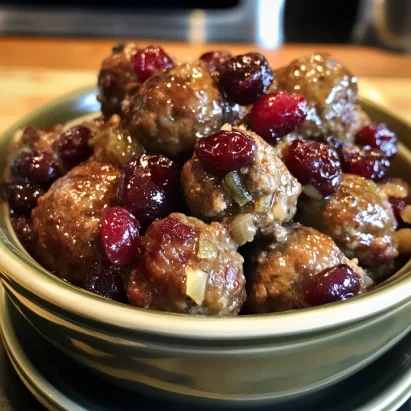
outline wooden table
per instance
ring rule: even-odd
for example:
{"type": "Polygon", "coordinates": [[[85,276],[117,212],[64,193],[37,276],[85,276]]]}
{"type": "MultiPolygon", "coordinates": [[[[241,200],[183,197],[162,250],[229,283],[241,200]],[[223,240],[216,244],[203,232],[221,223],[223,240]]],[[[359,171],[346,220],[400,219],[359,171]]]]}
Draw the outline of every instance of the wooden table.
{"type": "MultiPolygon", "coordinates": [[[[0,37],[0,131],[5,128],[18,118],[42,103],[84,85],[95,84],[98,70],[101,62],[118,40],[50,39],[33,39],[0,37]]],[[[274,68],[286,64],[293,59],[316,50],[328,50],[360,78],[360,94],[368,97],[391,108],[396,112],[411,119],[411,57],[360,46],[288,45],[276,50],[261,50],[267,57],[274,68]]],[[[189,45],[178,43],[162,43],[165,49],[180,60],[196,57],[206,50],[226,48],[237,54],[257,49],[252,45],[189,45]]],[[[153,41],[136,41],[141,45],[153,43],[153,41]]]]}

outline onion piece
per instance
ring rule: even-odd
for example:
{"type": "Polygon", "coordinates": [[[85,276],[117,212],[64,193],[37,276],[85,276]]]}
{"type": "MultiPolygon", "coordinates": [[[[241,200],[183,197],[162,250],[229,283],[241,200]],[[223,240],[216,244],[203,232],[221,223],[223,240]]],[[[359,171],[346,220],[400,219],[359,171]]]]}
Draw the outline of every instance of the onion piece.
{"type": "Polygon", "coordinates": [[[308,185],[303,185],[302,189],[303,189],[304,194],[313,199],[318,200],[319,200],[323,199],[323,195],[312,185],[310,184],[306,184],[308,185]]]}
{"type": "Polygon", "coordinates": [[[111,131],[111,129],[110,128],[106,128],[101,131],[95,134],[88,142],[89,145],[92,146],[96,144],[99,140],[107,136],[111,131]]]}
{"type": "Polygon", "coordinates": [[[252,198],[243,185],[240,176],[235,172],[229,172],[225,177],[222,184],[227,193],[239,206],[243,206],[252,201],[252,198]]]}
{"type": "Polygon", "coordinates": [[[269,196],[264,196],[259,199],[256,203],[255,206],[255,210],[258,212],[266,214],[271,210],[273,203],[274,196],[272,195],[267,195],[269,196]]]}
{"type": "Polygon", "coordinates": [[[401,218],[405,223],[410,224],[411,224],[411,205],[406,205],[402,211],[401,209],[400,216],[401,218]]]}
{"type": "Polygon", "coordinates": [[[213,259],[217,257],[218,252],[217,245],[202,236],[199,237],[198,248],[197,256],[201,259],[213,259]]]}
{"type": "Polygon", "coordinates": [[[235,217],[232,221],[230,225],[230,229],[231,235],[235,242],[240,245],[244,245],[245,243],[253,241],[256,234],[256,228],[254,222],[253,215],[249,213],[245,214],[240,214],[235,217]]]}
{"type": "Polygon", "coordinates": [[[186,295],[192,299],[197,305],[201,305],[204,300],[206,288],[207,287],[208,275],[207,273],[199,269],[194,269],[189,266],[185,266],[186,282],[186,295]]]}
{"type": "Polygon", "coordinates": [[[381,192],[381,191],[377,185],[377,184],[370,180],[367,180],[367,183],[369,188],[371,192],[381,198],[382,193],[381,192]]]}

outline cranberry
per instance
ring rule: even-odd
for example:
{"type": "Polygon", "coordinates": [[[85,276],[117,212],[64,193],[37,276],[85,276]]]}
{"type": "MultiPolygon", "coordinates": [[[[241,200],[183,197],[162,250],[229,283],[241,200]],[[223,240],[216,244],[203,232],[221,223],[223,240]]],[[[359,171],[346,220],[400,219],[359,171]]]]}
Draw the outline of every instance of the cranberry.
{"type": "Polygon", "coordinates": [[[33,242],[33,233],[31,227],[30,218],[24,215],[22,215],[16,218],[12,218],[12,224],[15,231],[19,240],[26,249],[29,250],[33,242]]]}
{"type": "Polygon", "coordinates": [[[101,231],[102,241],[105,251],[111,263],[117,266],[124,266],[130,263],[137,253],[138,253],[140,240],[139,235],[140,225],[137,220],[130,212],[123,208],[119,207],[114,207],[106,210],[103,218],[101,231]]]}
{"type": "Polygon", "coordinates": [[[220,130],[198,140],[195,146],[195,152],[203,166],[209,172],[219,176],[224,176],[230,172],[237,170],[246,165],[253,159],[256,149],[256,144],[252,138],[238,131],[226,131],[220,130]]]}
{"type": "Polygon", "coordinates": [[[358,294],[360,290],[360,277],[355,273],[351,267],[345,264],[341,264],[333,267],[328,268],[317,274],[312,276],[306,281],[305,288],[305,299],[308,304],[312,306],[322,305],[336,301],[345,300],[358,294]]]}
{"type": "Polygon", "coordinates": [[[20,153],[15,159],[11,168],[11,173],[13,178],[24,178],[41,185],[47,189],[57,178],[61,176],[61,171],[59,166],[50,153],[45,151],[35,150],[34,151],[24,152],[20,153]]]}
{"type": "Polygon", "coordinates": [[[180,173],[178,168],[171,160],[164,156],[160,155],[155,155],[144,154],[134,157],[124,166],[121,177],[118,193],[119,204],[133,214],[145,229],[152,221],[163,218],[176,209],[177,205],[177,197],[180,190],[180,173]]]}
{"type": "Polygon", "coordinates": [[[380,181],[385,177],[391,162],[386,157],[382,151],[377,149],[371,149],[355,147],[342,149],[343,162],[342,163],[343,171],[347,173],[354,174],[376,181],[380,181]]]}
{"type": "Polygon", "coordinates": [[[44,194],[44,190],[38,185],[34,183],[26,182],[15,182],[17,183],[10,184],[7,188],[7,197],[11,211],[16,215],[29,215],[32,209],[36,207],[39,197],[44,194]]]}
{"type": "Polygon", "coordinates": [[[395,134],[387,128],[387,125],[383,123],[372,123],[363,127],[356,135],[355,143],[359,145],[367,147],[372,148],[380,149],[388,158],[394,157],[397,153],[397,138],[395,134]]]}
{"type": "Polygon", "coordinates": [[[174,66],[172,59],[167,55],[161,47],[155,46],[149,46],[145,48],[138,51],[131,59],[131,64],[134,71],[139,81],[144,82],[155,73],[164,69],[170,68],[174,66]]]}
{"type": "Polygon", "coordinates": [[[90,268],[86,273],[81,286],[86,290],[93,293],[115,301],[124,302],[127,300],[123,277],[120,269],[112,266],[106,267],[98,263],[96,263],[90,267],[90,268]]]}
{"type": "Polygon", "coordinates": [[[212,73],[219,73],[221,65],[231,58],[232,58],[232,54],[230,52],[226,51],[210,51],[212,52],[203,53],[205,54],[201,55],[200,60],[204,61],[208,65],[209,69],[212,73]]]}
{"type": "Polygon", "coordinates": [[[56,149],[58,154],[64,165],[68,169],[70,169],[84,161],[92,154],[92,149],[88,142],[91,136],[91,133],[90,129],[84,126],[75,126],[62,133],[59,139],[56,143],[56,149]]]}
{"type": "Polygon", "coordinates": [[[283,137],[287,134],[293,131],[305,121],[307,114],[307,103],[304,97],[293,93],[281,92],[274,92],[263,96],[255,103],[251,111],[250,122],[251,120],[251,128],[268,142],[273,144],[283,137]]]}
{"type": "Polygon", "coordinates": [[[250,53],[231,58],[220,66],[220,72],[219,83],[222,90],[231,101],[243,105],[253,104],[254,102],[265,93],[272,82],[273,78],[273,74],[265,57],[258,53],[250,53]]]}
{"type": "Polygon", "coordinates": [[[301,184],[306,185],[310,184],[325,197],[334,193],[340,184],[341,176],[341,167],[338,154],[333,148],[325,144],[313,141],[294,140],[288,148],[285,158],[285,164],[290,171],[298,180],[301,184]]]}

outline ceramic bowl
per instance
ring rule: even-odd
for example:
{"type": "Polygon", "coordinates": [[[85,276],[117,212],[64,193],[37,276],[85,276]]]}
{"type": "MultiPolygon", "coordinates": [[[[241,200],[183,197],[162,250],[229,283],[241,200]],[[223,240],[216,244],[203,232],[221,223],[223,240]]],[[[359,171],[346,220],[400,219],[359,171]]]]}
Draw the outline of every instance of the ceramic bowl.
{"type": "MultiPolygon", "coordinates": [[[[7,293],[15,305],[36,329],[54,345],[81,364],[107,380],[132,390],[196,402],[240,406],[281,402],[319,389],[347,377],[377,358],[411,329],[411,262],[407,263],[398,273],[375,290],[351,300],[315,308],[275,314],[229,318],[208,318],[149,311],[109,301],[68,284],[48,272],[32,259],[21,246],[12,230],[6,205],[2,203],[0,215],[0,264],[1,278],[7,293]]],[[[44,106],[22,119],[0,137],[0,164],[4,165],[9,145],[16,130],[25,125],[43,125],[66,121],[98,109],[95,99],[95,89],[89,88],[68,95],[44,106]]],[[[411,180],[411,127],[391,113],[363,100],[363,106],[373,119],[387,122],[401,139],[400,151],[393,167],[393,174],[411,180]]]]}

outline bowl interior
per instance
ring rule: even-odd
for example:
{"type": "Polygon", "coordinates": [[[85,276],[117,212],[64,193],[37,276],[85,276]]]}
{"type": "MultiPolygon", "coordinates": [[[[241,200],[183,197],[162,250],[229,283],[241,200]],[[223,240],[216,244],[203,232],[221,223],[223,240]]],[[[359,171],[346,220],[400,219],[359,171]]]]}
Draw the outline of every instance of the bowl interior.
{"type": "MultiPolygon", "coordinates": [[[[341,326],[353,321],[358,321],[402,303],[411,298],[411,259],[392,277],[375,290],[346,302],[335,303],[320,307],[282,313],[226,318],[202,317],[151,311],[132,307],[108,300],[66,283],[40,266],[22,247],[12,229],[6,203],[1,203],[0,208],[0,270],[3,276],[35,296],[64,310],[106,325],[114,325],[128,329],[182,337],[215,339],[226,338],[254,338],[264,336],[284,336],[335,327],[335,318],[342,319],[337,323],[341,326]],[[104,319],[99,313],[105,312],[104,319]]],[[[99,105],[96,100],[96,91],[94,87],[87,87],[71,93],[43,106],[23,118],[0,136],[0,172],[4,175],[6,159],[10,144],[17,130],[28,125],[45,126],[60,122],[66,122],[83,115],[99,111],[99,105]]],[[[401,141],[398,155],[392,167],[391,174],[403,178],[411,183],[411,125],[398,118],[388,110],[382,108],[367,100],[361,100],[364,109],[374,120],[386,122],[392,130],[396,132],[401,141]]]]}

